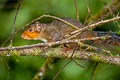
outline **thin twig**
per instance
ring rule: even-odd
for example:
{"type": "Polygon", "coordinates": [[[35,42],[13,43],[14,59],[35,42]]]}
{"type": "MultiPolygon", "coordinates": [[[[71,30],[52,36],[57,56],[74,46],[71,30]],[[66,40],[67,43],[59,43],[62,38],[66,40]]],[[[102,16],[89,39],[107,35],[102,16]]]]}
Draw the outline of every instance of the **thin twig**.
{"type": "Polygon", "coordinates": [[[16,14],[15,15],[13,24],[12,28],[12,32],[8,39],[1,45],[4,46],[10,39],[10,45],[12,45],[14,35],[15,31],[15,26],[18,13],[22,3],[22,0],[20,0],[18,6],[16,10],[16,14]]]}
{"type": "Polygon", "coordinates": [[[12,31],[11,36],[12,34],[11,41],[11,45],[12,43],[14,35],[13,37],[13,35],[15,30],[15,26],[18,13],[22,2],[22,0],[20,0],[18,6],[16,10],[16,13],[14,18],[14,22],[12,27],[12,31]]]}
{"type": "Polygon", "coordinates": [[[87,29],[90,28],[94,28],[99,25],[102,24],[110,22],[117,20],[119,20],[120,18],[120,16],[117,15],[117,16],[111,19],[103,20],[99,22],[86,26],[80,29],[74,31],[70,33],[70,34],[74,36],[73,34],[75,34],[79,32],[83,32],[82,31],[87,29]]]}
{"type": "MultiPolygon", "coordinates": [[[[87,23],[91,24],[99,21],[104,19],[105,18],[110,15],[109,8],[107,6],[109,5],[107,5],[103,8],[105,9],[103,9],[94,15],[90,17],[87,21],[87,23]]],[[[109,6],[113,12],[116,12],[120,7],[120,1],[118,0],[113,0],[115,1],[111,3],[113,4],[109,4],[111,5],[109,6]]]]}
{"type": "Polygon", "coordinates": [[[79,22],[79,12],[77,4],[77,0],[74,0],[76,12],[76,17],[79,22]]]}
{"type": "Polygon", "coordinates": [[[83,42],[79,42],[77,43],[81,46],[85,46],[89,48],[90,49],[98,50],[108,53],[110,53],[110,51],[103,49],[92,46],[85,44],[81,43],[83,42]]]}
{"type": "Polygon", "coordinates": [[[58,76],[62,71],[72,60],[71,58],[70,60],[63,65],[63,66],[56,74],[53,78],[53,80],[57,80],[56,79],[58,76]]]}
{"type": "Polygon", "coordinates": [[[76,65],[80,66],[78,67],[86,68],[86,67],[78,63],[76,60],[72,59],[76,65]]]}
{"type": "Polygon", "coordinates": [[[94,62],[93,71],[92,69],[91,78],[90,80],[93,80],[93,77],[95,73],[96,69],[99,64],[98,62],[94,62]]]}
{"type": "MultiPolygon", "coordinates": [[[[81,39],[67,40],[58,41],[54,42],[42,43],[34,44],[30,45],[18,46],[14,47],[10,47],[0,48],[0,51],[11,50],[20,49],[24,49],[36,47],[44,47],[42,46],[46,47],[44,46],[50,47],[54,45],[62,44],[67,43],[73,43],[71,42],[76,43],[77,43],[81,41],[92,40],[96,40],[105,38],[105,36],[102,36],[100,37],[87,38],[81,39]]],[[[109,37],[108,35],[107,39],[109,37]]]]}
{"type": "MultiPolygon", "coordinates": [[[[115,20],[114,24],[116,24],[120,30],[120,25],[117,20],[116,22],[115,20]]],[[[113,16],[114,18],[115,16],[111,8],[109,8],[110,12],[113,16]]],[[[120,13],[116,14],[119,15],[119,14],[120,13]]]]}
{"type": "Polygon", "coordinates": [[[85,0],[87,8],[88,13],[85,19],[84,24],[85,26],[86,24],[86,23],[90,14],[91,11],[88,5],[87,0],[85,0]]]}

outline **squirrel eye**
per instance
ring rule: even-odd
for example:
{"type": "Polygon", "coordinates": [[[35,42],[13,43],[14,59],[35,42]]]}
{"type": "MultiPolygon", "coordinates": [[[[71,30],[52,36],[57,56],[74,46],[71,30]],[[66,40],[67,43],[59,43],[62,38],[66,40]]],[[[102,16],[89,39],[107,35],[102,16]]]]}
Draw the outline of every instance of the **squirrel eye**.
{"type": "Polygon", "coordinates": [[[32,32],[34,30],[31,28],[30,27],[29,32],[32,32]]]}

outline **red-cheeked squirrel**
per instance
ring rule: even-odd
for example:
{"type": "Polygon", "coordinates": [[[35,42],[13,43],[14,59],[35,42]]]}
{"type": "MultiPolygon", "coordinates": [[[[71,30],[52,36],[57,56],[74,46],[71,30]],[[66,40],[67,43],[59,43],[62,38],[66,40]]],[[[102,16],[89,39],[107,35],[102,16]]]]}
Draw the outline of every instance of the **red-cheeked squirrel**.
{"type": "MultiPolygon", "coordinates": [[[[60,21],[56,20],[55,20],[50,23],[44,23],[36,22],[28,26],[28,28],[22,33],[21,37],[24,39],[37,40],[41,40],[45,42],[50,42],[57,41],[61,40],[65,38],[65,35],[72,33],[70,32],[77,30],[64,23],[60,21]]],[[[89,38],[103,36],[107,35],[112,36],[106,40],[103,41],[117,43],[120,47],[120,34],[116,34],[115,32],[106,32],[96,31],[86,30],[84,31],[79,35],[78,36],[77,38],[89,38]]],[[[64,17],[60,18],[78,27],[79,28],[85,27],[77,20],[72,18],[66,17],[64,17]]]]}

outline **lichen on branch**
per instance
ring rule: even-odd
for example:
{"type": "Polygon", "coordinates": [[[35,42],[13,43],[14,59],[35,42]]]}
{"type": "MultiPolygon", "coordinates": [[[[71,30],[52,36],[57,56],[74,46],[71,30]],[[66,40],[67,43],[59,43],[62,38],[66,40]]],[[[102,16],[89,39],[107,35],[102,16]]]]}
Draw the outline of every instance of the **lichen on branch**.
{"type": "MultiPolygon", "coordinates": [[[[9,55],[10,56],[14,55],[21,56],[37,56],[48,57],[63,58],[71,58],[71,56],[73,52],[71,49],[71,51],[63,52],[62,53],[61,48],[48,48],[44,49],[46,48],[41,48],[37,47],[37,48],[24,49],[18,50],[4,51],[0,51],[0,56],[5,56],[9,55]]],[[[120,57],[118,56],[110,55],[100,54],[92,52],[84,51],[75,51],[73,57],[72,55],[72,59],[85,60],[95,61],[97,62],[111,64],[120,65],[120,57]]]]}

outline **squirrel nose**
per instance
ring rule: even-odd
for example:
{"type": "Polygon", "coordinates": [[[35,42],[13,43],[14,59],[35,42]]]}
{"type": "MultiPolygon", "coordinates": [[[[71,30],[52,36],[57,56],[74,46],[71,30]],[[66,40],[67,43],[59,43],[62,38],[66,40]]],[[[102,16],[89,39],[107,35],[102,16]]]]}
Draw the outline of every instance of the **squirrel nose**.
{"type": "Polygon", "coordinates": [[[21,38],[24,38],[24,34],[23,35],[22,33],[21,38]]]}
{"type": "Polygon", "coordinates": [[[27,37],[24,33],[23,35],[22,33],[21,38],[26,39],[27,37]]]}

